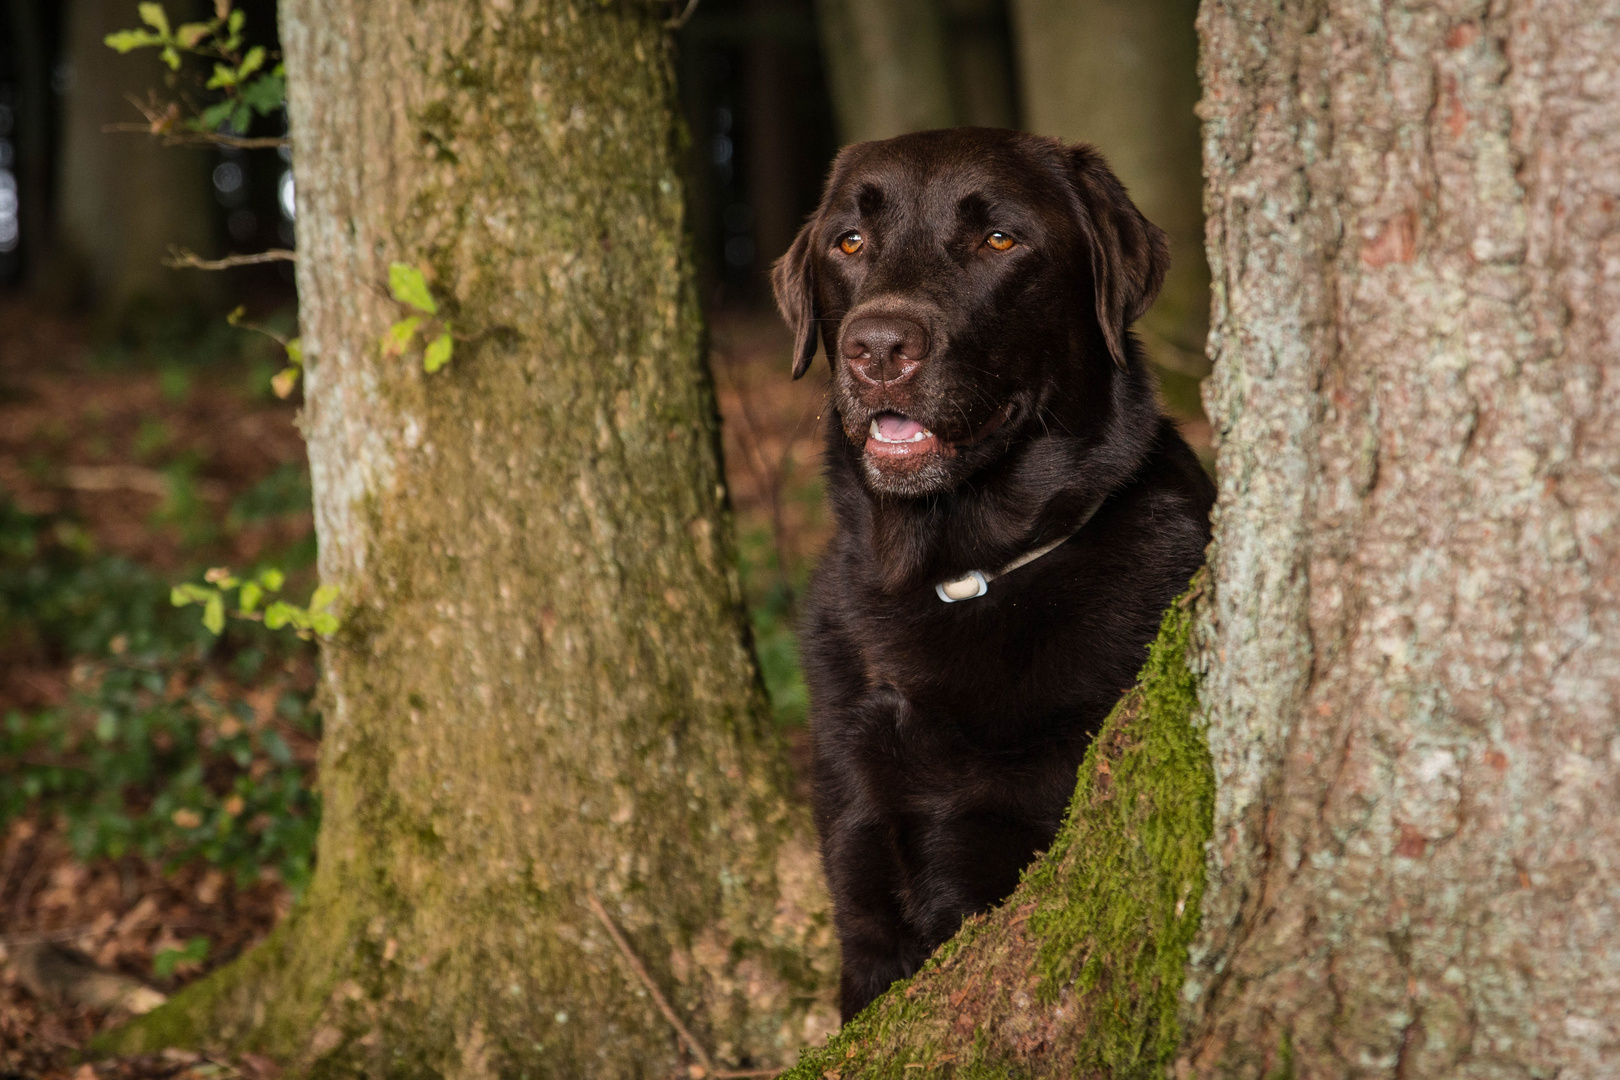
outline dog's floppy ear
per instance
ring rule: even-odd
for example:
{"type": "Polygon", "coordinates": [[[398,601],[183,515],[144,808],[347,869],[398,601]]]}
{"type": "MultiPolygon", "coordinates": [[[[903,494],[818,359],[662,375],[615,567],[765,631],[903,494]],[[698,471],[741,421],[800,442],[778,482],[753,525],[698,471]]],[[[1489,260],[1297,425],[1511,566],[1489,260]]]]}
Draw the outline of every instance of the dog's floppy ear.
{"type": "Polygon", "coordinates": [[[787,252],[774,263],[770,274],[774,295],[779,311],[793,333],[795,344],[792,378],[797,380],[806,373],[816,353],[819,327],[815,310],[815,294],[810,236],[814,225],[813,220],[802,228],[787,252]]]}
{"type": "Polygon", "coordinates": [[[1090,240],[1092,274],[1095,284],[1097,317],[1111,354],[1121,369],[1126,367],[1125,336],[1129,326],[1149,308],[1161,288],[1170,261],[1166,234],[1142,215],[1096,149],[1080,143],[1065,148],[1070,179],[1081,206],[1081,224],[1090,240]]]}

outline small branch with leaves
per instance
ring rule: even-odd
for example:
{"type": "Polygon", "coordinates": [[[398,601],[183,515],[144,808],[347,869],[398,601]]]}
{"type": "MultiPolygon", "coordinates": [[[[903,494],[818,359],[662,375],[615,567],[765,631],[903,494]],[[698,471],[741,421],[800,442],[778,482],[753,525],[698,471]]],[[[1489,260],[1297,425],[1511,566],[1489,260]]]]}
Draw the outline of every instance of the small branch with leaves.
{"type": "Polygon", "coordinates": [[[260,253],[230,255],[217,260],[208,260],[186,249],[171,246],[169,257],[163,260],[164,265],[171,268],[192,268],[211,271],[276,262],[297,262],[296,252],[288,249],[270,249],[260,253]]]}
{"type": "Polygon", "coordinates": [[[439,307],[429,288],[425,274],[420,269],[395,261],[389,268],[389,293],[395,301],[416,312],[392,324],[382,337],[380,342],[384,356],[402,356],[418,338],[425,343],[423,350],[423,368],[430,374],[442,369],[451,360],[455,336],[451,321],[440,315],[439,307]]]}
{"type": "Polygon", "coordinates": [[[209,569],[204,576],[206,584],[183,583],[171,589],[171,603],[176,607],[199,605],[203,607],[202,624],[215,635],[223,633],[229,606],[229,591],[236,590],[235,610],[228,613],[234,618],[261,622],[269,629],[293,628],[299,637],[308,640],[316,634],[328,637],[340,627],[339,619],[331,609],[338,598],[338,590],[333,585],[322,585],[316,588],[307,606],[300,607],[281,600],[272,600],[260,610],[260,602],[283,587],[285,576],[279,569],[267,568],[251,579],[239,579],[226,566],[209,569]]]}
{"type": "Polygon", "coordinates": [[[305,362],[305,355],[299,337],[288,337],[259,324],[248,322],[243,318],[246,308],[238,305],[226,318],[229,325],[263,335],[278,343],[286,354],[288,365],[271,378],[271,387],[277,397],[284,399],[290,396],[301,378],[305,362]]]}
{"type": "Polygon", "coordinates": [[[215,0],[215,18],[209,21],[185,23],[173,28],[162,3],[144,2],[136,5],[143,27],[107,34],[104,44],[122,54],[141,48],[159,48],[162,61],[174,72],[180,72],[185,55],[212,63],[212,69],[201,89],[217,99],[204,106],[193,106],[194,115],[183,119],[177,102],[161,108],[155,100],[141,110],[149,122],[143,130],[165,137],[187,133],[209,142],[220,142],[220,136],[235,138],[247,131],[255,115],[266,115],[282,109],[285,96],[285,74],[280,62],[268,67],[271,57],[262,46],[245,47],[246,12],[231,7],[231,0],[215,0]]]}

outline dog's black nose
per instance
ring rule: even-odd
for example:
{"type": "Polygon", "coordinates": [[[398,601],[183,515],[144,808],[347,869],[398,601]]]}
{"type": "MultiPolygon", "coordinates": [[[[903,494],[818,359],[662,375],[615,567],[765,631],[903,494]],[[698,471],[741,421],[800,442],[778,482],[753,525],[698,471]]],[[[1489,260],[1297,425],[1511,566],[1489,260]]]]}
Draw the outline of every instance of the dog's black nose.
{"type": "Polygon", "coordinates": [[[853,373],[862,380],[872,384],[897,383],[906,380],[917,370],[928,353],[929,339],[923,327],[907,319],[877,316],[856,318],[845,327],[841,350],[853,373]]]}

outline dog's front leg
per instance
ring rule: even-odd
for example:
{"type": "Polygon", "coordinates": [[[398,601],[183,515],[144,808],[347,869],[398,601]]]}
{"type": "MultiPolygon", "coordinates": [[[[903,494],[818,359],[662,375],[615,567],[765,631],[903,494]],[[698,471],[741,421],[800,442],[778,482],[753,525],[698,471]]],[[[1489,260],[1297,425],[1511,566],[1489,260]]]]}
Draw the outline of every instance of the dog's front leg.
{"type": "Polygon", "coordinates": [[[840,1011],[846,1022],[897,980],[909,976],[919,967],[927,952],[903,919],[898,892],[900,873],[890,827],[856,812],[844,814],[823,836],[824,863],[835,906],[835,920],[841,947],[840,1011]]]}

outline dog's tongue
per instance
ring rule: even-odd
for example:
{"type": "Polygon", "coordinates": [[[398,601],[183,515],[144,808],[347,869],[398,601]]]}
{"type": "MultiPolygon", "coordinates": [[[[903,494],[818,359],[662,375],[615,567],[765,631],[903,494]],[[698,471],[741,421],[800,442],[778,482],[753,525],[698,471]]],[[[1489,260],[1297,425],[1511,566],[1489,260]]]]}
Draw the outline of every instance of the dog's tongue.
{"type": "Polygon", "coordinates": [[[893,413],[883,413],[877,419],[877,427],[882,438],[890,441],[903,442],[911,439],[924,430],[923,426],[916,421],[893,413]]]}

